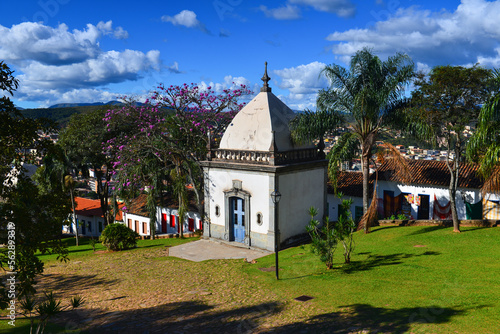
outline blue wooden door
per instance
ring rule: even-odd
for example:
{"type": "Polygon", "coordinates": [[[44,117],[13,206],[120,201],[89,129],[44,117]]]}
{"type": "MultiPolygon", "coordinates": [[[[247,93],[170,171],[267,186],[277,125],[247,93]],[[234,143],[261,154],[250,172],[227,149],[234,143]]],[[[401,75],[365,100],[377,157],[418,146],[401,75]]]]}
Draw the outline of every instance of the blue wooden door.
{"type": "Polygon", "coordinates": [[[244,200],[236,197],[231,197],[231,211],[232,223],[234,235],[234,241],[239,242],[244,242],[245,234],[245,219],[244,204],[244,200]]]}

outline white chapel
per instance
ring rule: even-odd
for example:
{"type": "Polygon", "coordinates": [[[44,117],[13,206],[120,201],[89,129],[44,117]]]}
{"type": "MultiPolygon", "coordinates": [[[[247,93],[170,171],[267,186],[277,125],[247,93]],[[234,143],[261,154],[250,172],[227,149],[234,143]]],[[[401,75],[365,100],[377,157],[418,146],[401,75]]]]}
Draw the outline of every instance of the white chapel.
{"type": "Polygon", "coordinates": [[[296,114],[272,93],[268,84],[267,63],[263,79],[264,83],[259,94],[238,112],[226,130],[217,149],[210,150],[206,161],[202,163],[206,180],[205,187],[205,212],[207,216],[203,230],[204,237],[217,239],[272,251],[275,247],[275,240],[279,240],[279,244],[285,244],[306,233],[305,228],[310,219],[308,212],[311,205],[318,209],[317,219],[321,220],[325,213],[326,208],[327,162],[321,149],[312,144],[297,144],[292,141],[289,123],[296,114]],[[279,202],[275,204],[271,196],[274,191],[281,194],[279,202]]]}

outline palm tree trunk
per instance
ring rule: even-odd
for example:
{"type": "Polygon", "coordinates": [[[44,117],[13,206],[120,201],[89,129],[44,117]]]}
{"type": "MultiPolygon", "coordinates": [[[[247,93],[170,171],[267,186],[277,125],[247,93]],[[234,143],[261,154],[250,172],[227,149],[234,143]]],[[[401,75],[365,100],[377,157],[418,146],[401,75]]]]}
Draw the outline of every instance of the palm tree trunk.
{"type": "Polygon", "coordinates": [[[369,156],[367,155],[362,155],[362,162],[363,184],[363,214],[366,214],[368,210],[369,204],[369,175],[370,177],[369,170],[369,156]]]}
{"type": "Polygon", "coordinates": [[[453,169],[451,173],[450,186],[449,190],[451,210],[453,222],[453,232],[460,233],[460,220],[458,219],[458,215],[456,205],[456,193],[458,184],[459,170],[459,149],[455,149],[455,158],[453,162],[453,169]]]}

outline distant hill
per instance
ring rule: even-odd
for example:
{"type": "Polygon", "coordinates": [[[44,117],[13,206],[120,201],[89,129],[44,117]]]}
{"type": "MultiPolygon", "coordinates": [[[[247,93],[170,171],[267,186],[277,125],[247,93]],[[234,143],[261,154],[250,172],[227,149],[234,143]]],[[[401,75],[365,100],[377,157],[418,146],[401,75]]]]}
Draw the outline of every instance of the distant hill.
{"type": "Polygon", "coordinates": [[[71,116],[76,113],[84,113],[95,110],[100,109],[108,105],[106,104],[84,104],[80,105],[76,104],[70,104],[73,106],[58,107],[52,106],[48,108],[25,109],[19,110],[24,117],[38,119],[42,118],[46,118],[51,120],[57,123],[61,128],[65,127],[68,122],[71,116]]]}
{"type": "Polygon", "coordinates": [[[122,105],[123,103],[119,101],[114,100],[106,103],[101,102],[89,103],[66,103],[56,104],[49,107],[48,106],[49,109],[62,108],[78,107],[83,106],[95,106],[114,105],[122,105]]]}
{"type": "MultiPolygon", "coordinates": [[[[99,102],[97,103],[78,103],[58,104],[51,106],[48,108],[24,109],[18,109],[24,117],[36,119],[46,118],[55,122],[62,128],[66,126],[70,119],[71,115],[77,113],[79,114],[119,105],[123,105],[123,103],[118,101],[110,101],[106,103],[99,102]]],[[[137,105],[144,105],[143,103],[137,102],[137,105]]],[[[167,112],[172,112],[167,110],[167,112]]]]}

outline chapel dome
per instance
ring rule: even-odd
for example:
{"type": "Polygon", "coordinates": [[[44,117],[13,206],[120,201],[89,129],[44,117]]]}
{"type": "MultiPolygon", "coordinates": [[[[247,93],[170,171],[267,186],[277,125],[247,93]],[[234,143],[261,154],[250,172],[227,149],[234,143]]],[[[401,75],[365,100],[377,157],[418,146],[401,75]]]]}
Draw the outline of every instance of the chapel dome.
{"type": "Polygon", "coordinates": [[[227,128],[220,142],[219,149],[231,150],[268,151],[274,150],[280,152],[288,151],[313,147],[315,145],[302,145],[292,142],[289,123],[296,115],[292,110],[272,93],[268,83],[270,79],[267,74],[267,62],[263,79],[264,83],[260,93],[256,96],[243,108],[239,111],[227,128]],[[273,131],[274,133],[274,144],[273,141],[273,131]]]}

